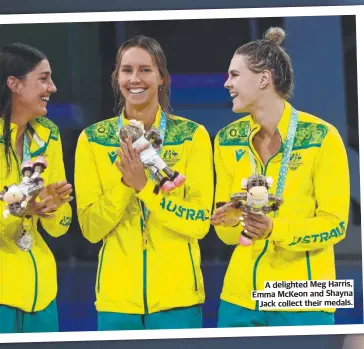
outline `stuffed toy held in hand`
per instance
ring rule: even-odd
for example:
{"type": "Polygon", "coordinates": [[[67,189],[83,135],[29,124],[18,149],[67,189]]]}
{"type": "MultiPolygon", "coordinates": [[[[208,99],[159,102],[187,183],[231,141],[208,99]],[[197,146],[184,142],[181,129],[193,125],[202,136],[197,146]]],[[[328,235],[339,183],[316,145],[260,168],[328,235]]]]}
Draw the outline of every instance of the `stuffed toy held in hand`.
{"type": "MultiPolygon", "coordinates": [[[[273,211],[277,211],[283,202],[282,198],[268,192],[273,182],[273,178],[260,175],[253,175],[246,179],[242,179],[242,189],[247,191],[240,193],[236,193],[231,196],[231,201],[236,209],[240,209],[245,213],[251,212],[263,215],[273,211]]],[[[252,244],[251,238],[242,230],[240,238],[240,244],[247,246],[252,244]]],[[[216,204],[217,208],[225,204],[221,202],[216,204]]]]}
{"type": "Polygon", "coordinates": [[[155,193],[157,193],[160,187],[164,193],[168,192],[182,185],[186,180],[185,176],[169,168],[166,164],[160,157],[157,152],[162,142],[158,130],[152,128],[145,132],[142,122],[131,120],[129,124],[125,125],[120,129],[119,136],[121,141],[125,142],[126,138],[131,137],[133,148],[137,148],[146,144],[150,144],[148,148],[142,151],[139,155],[140,159],[144,166],[144,167],[148,169],[158,183],[155,189],[155,193]]]}
{"type": "Polygon", "coordinates": [[[37,157],[36,162],[28,161],[22,164],[21,169],[23,179],[19,185],[14,184],[9,186],[5,186],[3,191],[0,194],[0,200],[4,201],[7,205],[7,209],[3,212],[5,219],[10,215],[9,214],[19,217],[23,217],[29,201],[34,196],[40,193],[44,188],[44,181],[41,177],[41,173],[47,168],[47,161],[42,157],[37,157]]]}

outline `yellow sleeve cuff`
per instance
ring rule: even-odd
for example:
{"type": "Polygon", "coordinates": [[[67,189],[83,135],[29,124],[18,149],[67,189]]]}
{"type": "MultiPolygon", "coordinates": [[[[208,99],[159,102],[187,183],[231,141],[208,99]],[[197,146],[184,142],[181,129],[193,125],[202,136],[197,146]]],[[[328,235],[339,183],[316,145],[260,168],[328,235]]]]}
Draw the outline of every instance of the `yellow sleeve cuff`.
{"type": "Polygon", "coordinates": [[[271,233],[269,237],[269,240],[278,241],[284,241],[287,236],[287,231],[288,233],[289,227],[288,223],[285,219],[279,218],[273,218],[273,228],[271,233]]]}
{"type": "Polygon", "coordinates": [[[134,189],[126,185],[120,180],[112,187],[112,193],[113,200],[115,200],[119,202],[124,202],[125,200],[125,195],[129,195],[129,198],[133,193],[134,189]]]}
{"type": "Polygon", "coordinates": [[[137,193],[138,192],[135,192],[135,196],[144,202],[148,209],[151,211],[155,210],[158,206],[159,202],[158,198],[160,198],[160,194],[155,194],[154,191],[156,184],[154,181],[149,178],[146,184],[142,190],[137,193]]]}

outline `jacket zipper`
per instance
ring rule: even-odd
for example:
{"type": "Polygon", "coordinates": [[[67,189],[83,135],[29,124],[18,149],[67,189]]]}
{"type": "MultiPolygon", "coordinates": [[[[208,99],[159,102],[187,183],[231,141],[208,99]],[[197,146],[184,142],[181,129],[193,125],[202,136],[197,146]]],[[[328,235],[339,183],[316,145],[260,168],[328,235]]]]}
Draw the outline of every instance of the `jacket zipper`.
{"type": "Polygon", "coordinates": [[[34,298],[31,312],[34,312],[37,300],[38,292],[38,276],[37,267],[36,263],[35,258],[31,250],[30,249],[29,253],[31,257],[33,264],[35,272],[35,285],[34,298]]]}
{"type": "Polygon", "coordinates": [[[193,258],[192,253],[191,247],[191,243],[189,242],[188,244],[189,254],[191,262],[193,274],[194,279],[194,283],[195,291],[197,291],[197,281],[195,267],[193,258]]]}
{"type": "Polygon", "coordinates": [[[143,251],[143,294],[144,306],[144,310],[145,314],[148,314],[148,310],[147,295],[147,251],[145,248],[143,251]]]}
{"type": "MultiPolygon", "coordinates": [[[[268,248],[269,244],[269,240],[266,240],[265,243],[264,247],[262,251],[259,255],[254,265],[253,276],[253,285],[254,291],[257,291],[257,271],[259,263],[262,258],[266,252],[268,248]]],[[[277,153],[270,158],[268,159],[267,163],[264,167],[264,170],[260,161],[259,161],[264,176],[266,176],[267,171],[269,163],[274,157],[278,155],[282,148],[283,142],[282,143],[282,138],[279,132],[280,131],[278,131],[281,141],[281,146],[277,153]]],[[[256,305],[255,310],[259,311],[259,301],[256,301],[256,305]]],[[[248,142],[250,148],[250,143],[248,140],[248,142]]]]}
{"type": "MultiPolygon", "coordinates": [[[[36,305],[38,294],[38,273],[36,261],[34,256],[31,250],[30,249],[29,253],[31,257],[33,263],[34,271],[35,286],[34,287],[34,297],[32,307],[31,313],[32,311],[33,313],[36,305]]],[[[10,147],[17,164],[18,177],[19,183],[21,180],[21,172],[18,157],[12,146],[12,144],[10,147]]]]}
{"type": "Polygon", "coordinates": [[[144,310],[145,314],[148,314],[147,290],[147,241],[145,240],[145,236],[143,231],[143,227],[145,223],[146,225],[144,214],[144,204],[141,200],[140,203],[140,207],[142,216],[143,215],[144,220],[144,224],[143,225],[143,220],[141,217],[140,219],[140,223],[142,236],[143,252],[143,296],[144,310]]]}
{"type": "Polygon", "coordinates": [[[97,278],[97,291],[99,294],[100,290],[100,285],[101,273],[103,264],[104,254],[107,242],[105,241],[103,246],[102,249],[100,263],[97,278]]]}
{"type": "MultiPolygon", "coordinates": [[[[265,243],[263,250],[259,255],[254,265],[253,278],[253,286],[255,292],[257,289],[257,271],[258,265],[261,259],[266,252],[270,241],[266,240],[265,243]]],[[[259,310],[259,302],[257,299],[255,310],[259,310]]]]}

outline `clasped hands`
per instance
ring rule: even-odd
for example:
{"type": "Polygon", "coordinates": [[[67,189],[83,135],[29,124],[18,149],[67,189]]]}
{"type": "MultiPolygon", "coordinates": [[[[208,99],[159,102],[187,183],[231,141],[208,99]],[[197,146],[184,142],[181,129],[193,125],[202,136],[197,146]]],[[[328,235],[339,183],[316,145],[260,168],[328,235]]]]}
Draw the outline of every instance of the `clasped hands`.
{"type": "Polygon", "coordinates": [[[72,185],[65,180],[47,185],[41,192],[30,199],[27,205],[25,212],[25,216],[31,216],[36,215],[43,218],[47,219],[54,218],[55,216],[54,212],[58,209],[64,204],[73,200],[73,197],[69,196],[72,192],[72,185]],[[39,196],[40,201],[36,201],[39,196]]]}
{"type": "Polygon", "coordinates": [[[267,238],[270,234],[272,230],[273,226],[273,222],[271,218],[265,215],[262,215],[250,212],[246,213],[241,210],[234,207],[233,203],[229,202],[216,209],[215,213],[211,217],[211,224],[215,226],[226,226],[224,227],[232,226],[230,227],[237,226],[241,221],[241,226],[245,233],[253,240],[258,240],[267,238]]]}

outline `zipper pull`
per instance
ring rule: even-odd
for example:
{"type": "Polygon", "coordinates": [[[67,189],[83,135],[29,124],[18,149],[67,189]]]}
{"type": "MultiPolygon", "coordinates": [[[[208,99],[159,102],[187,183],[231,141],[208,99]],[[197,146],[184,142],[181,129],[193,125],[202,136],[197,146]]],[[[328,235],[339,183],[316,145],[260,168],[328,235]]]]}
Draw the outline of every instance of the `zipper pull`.
{"type": "Polygon", "coordinates": [[[142,243],[143,241],[143,250],[146,250],[147,249],[148,239],[148,238],[145,232],[143,232],[142,243]]]}

